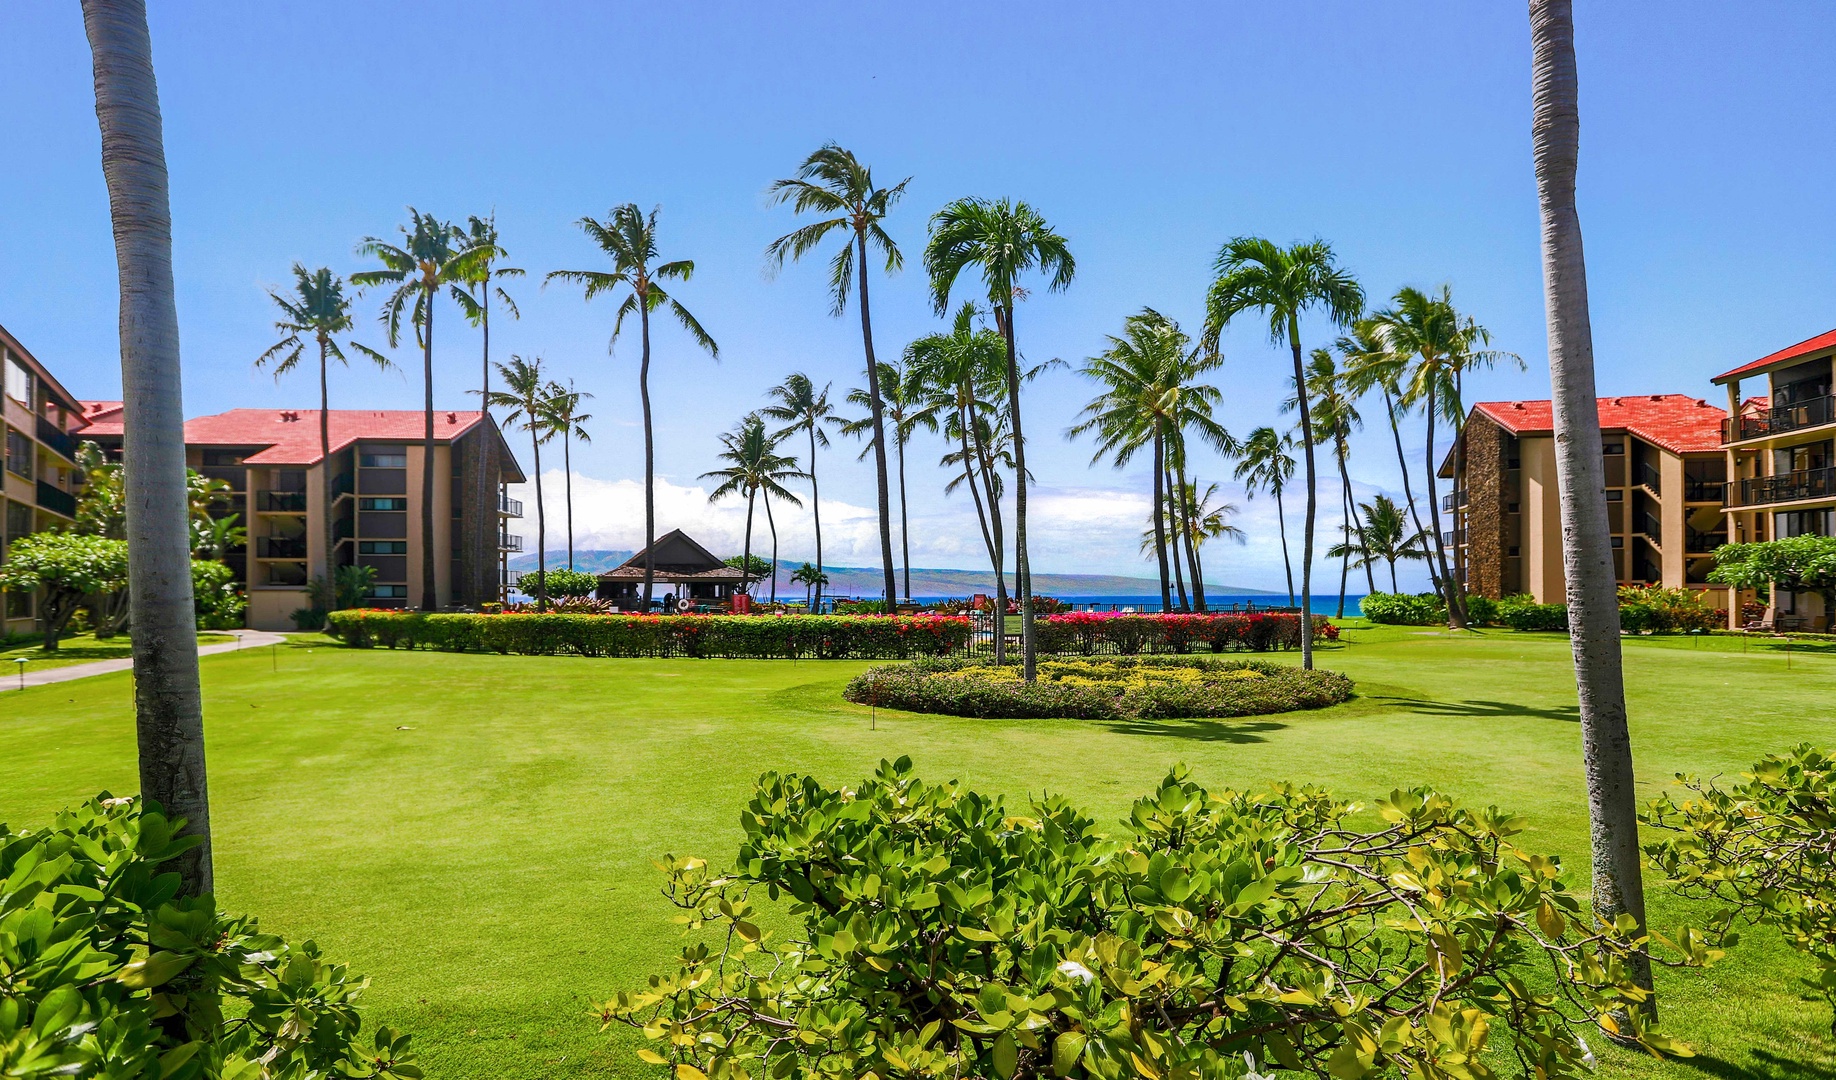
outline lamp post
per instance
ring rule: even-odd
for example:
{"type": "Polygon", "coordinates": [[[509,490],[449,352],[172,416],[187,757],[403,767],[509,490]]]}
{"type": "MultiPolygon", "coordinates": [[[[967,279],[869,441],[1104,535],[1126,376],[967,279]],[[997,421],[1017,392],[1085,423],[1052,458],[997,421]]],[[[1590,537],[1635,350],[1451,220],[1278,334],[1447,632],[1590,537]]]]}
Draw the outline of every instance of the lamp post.
{"type": "Polygon", "coordinates": [[[18,665],[19,683],[19,687],[22,691],[25,687],[25,675],[26,665],[29,660],[25,657],[17,657],[14,662],[18,665]]]}

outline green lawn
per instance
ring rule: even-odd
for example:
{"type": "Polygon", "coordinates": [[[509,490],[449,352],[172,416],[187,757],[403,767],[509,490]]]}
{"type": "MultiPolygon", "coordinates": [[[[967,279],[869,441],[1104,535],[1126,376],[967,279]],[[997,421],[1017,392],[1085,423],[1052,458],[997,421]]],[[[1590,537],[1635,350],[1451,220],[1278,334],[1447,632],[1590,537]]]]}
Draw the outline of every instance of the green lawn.
{"type": "MultiPolygon", "coordinates": [[[[431,1078],[650,1076],[625,1039],[596,1034],[587,1003],[665,966],[679,941],[650,860],[668,851],[730,859],[739,833],[734,820],[756,773],[769,768],[813,772],[831,783],[861,778],[883,757],[911,754],[923,773],[1017,796],[1052,788],[1112,819],[1178,760],[1214,787],[1293,777],[1365,799],[1427,781],[1472,802],[1501,804],[1531,816],[1531,843],[1566,855],[1574,876],[1584,874],[1586,828],[1572,677],[1565,638],[1498,631],[1456,638],[1430,629],[1352,629],[1319,660],[1358,679],[1360,698],[1331,710],[1228,722],[996,722],[878,713],[843,703],[838,690],[862,663],[600,660],[346,651],[316,639],[203,661],[220,895],[226,906],[259,914],[268,929],[318,942],[371,977],[370,1016],[416,1033],[431,1078]]],[[[1629,641],[1627,661],[1638,771],[1649,793],[1679,770],[1731,773],[1760,754],[1804,740],[1836,743],[1829,715],[1836,656],[1801,644],[1790,653],[1728,639],[1629,641]]],[[[1797,985],[1811,965],[1758,931],[1717,969],[1660,976],[1666,1028],[1694,1042],[1702,1057],[1662,1064],[1601,1047],[1606,1077],[1810,1078],[1836,1074],[1827,1010],[1797,985]]],[[[136,769],[125,674],[7,694],[0,819],[29,823],[102,788],[131,791],[136,769]]],[[[1672,925],[1685,910],[1658,891],[1653,921],[1672,925]]]]}
{"type": "MultiPolygon", "coordinates": [[[[99,640],[93,634],[85,633],[60,638],[58,650],[48,651],[35,644],[0,651],[0,679],[7,677],[17,678],[19,666],[15,661],[21,657],[28,661],[25,667],[28,672],[102,660],[125,659],[131,655],[130,639],[125,635],[99,640]]],[[[232,634],[201,633],[198,638],[199,645],[218,644],[235,640],[232,634]]]]}

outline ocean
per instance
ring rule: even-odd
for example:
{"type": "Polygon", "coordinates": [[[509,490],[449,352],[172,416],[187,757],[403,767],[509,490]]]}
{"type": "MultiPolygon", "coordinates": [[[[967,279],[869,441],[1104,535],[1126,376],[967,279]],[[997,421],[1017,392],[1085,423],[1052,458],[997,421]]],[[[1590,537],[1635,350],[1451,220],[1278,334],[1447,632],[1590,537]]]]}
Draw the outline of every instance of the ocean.
{"type": "MultiPolygon", "coordinates": [[[[1144,610],[1160,610],[1161,602],[1158,594],[1118,596],[1112,595],[1091,595],[1085,596],[1065,594],[1054,598],[1080,606],[1093,605],[1099,610],[1128,607],[1144,610]]],[[[1227,609],[1235,604],[1240,608],[1254,607],[1287,606],[1287,594],[1223,594],[1207,592],[1207,608],[1212,610],[1227,609]]],[[[1337,609],[1339,596],[1315,594],[1310,602],[1314,613],[1333,615],[1337,609]]],[[[1362,595],[1349,595],[1345,597],[1347,617],[1359,614],[1362,595]]],[[[922,603],[934,603],[948,599],[967,599],[963,596],[922,596],[914,598],[922,603]]]]}

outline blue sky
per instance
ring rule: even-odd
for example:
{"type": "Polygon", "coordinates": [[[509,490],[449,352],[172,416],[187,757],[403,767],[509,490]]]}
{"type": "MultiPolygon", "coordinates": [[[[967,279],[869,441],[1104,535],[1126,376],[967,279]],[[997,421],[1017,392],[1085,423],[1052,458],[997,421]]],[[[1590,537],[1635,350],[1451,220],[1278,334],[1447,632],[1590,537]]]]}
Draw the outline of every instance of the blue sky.
{"type": "MultiPolygon", "coordinates": [[[[168,139],[187,411],[313,404],[308,379],[277,385],[250,364],[272,339],[268,288],[297,260],[350,273],[361,237],[391,234],[410,204],[454,219],[495,209],[514,262],[534,272],[599,265],[572,221],[624,201],[661,205],[664,255],[695,259],[699,273],[678,291],[723,347],[718,365],[668,330],[658,335],[653,381],[666,521],[737,543],[736,510],[706,507],[696,476],[713,465],[715,437],[792,369],[835,382],[838,397],[860,377],[858,323],[828,317],[820,263],[763,275],[762,249],[794,221],[761,193],[825,139],[849,145],[886,181],[914,177],[890,230],[916,264],[928,214],[957,195],[1011,196],[1033,202],[1072,243],[1080,269],[1068,293],[1033,296],[1020,312],[1021,345],[1032,359],[1081,360],[1145,304],[1197,325],[1212,255],[1231,234],[1328,239],[1377,300],[1403,284],[1451,284],[1456,300],[1529,365],[1472,379],[1472,399],[1546,397],[1545,338],[1529,136],[1528,26],[1521,4],[1041,5],[346,3],[306,4],[154,4],[152,31],[168,139]]],[[[1836,24],[1830,4],[1578,3],[1583,130],[1581,190],[1601,391],[1709,393],[1711,374],[1836,325],[1832,197],[1836,24]]],[[[0,10],[0,148],[0,319],[82,397],[118,394],[114,268],[85,40],[75,3],[15,0],[0,10]]],[[[606,355],[613,307],[531,281],[516,288],[524,319],[494,327],[494,352],[537,354],[594,394],[595,442],[575,455],[578,530],[585,545],[629,546],[641,468],[634,347],[606,355]]],[[[1092,389],[1063,372],[1029,389],[1026,408],[1041,502],[1035,563],[1049,571],[1148,572],[1134,550],[1147,474],[1088,467],[1089,449],[1059,437],[1092,389]]],[[[942,494],[934,444],[918,443],[910,463],[916,565],[978,565],[968,505],[942,494]]],[[[1285,359],[1247,324],[1227,333],[1223,420],[1235,432],[1274,420],[1285,359]]],[[[871,562],[871,472],[845,447],[822,456],[829,562],[871,562]]],[[[1281,574],[1270,507],[1237,498],[1251,542],[1210,556],[1218,581],[1272,588],[1281,574]]],[[[916,270],[875,284],[877,344],[884,355],[938,326],[916,270]]],[[[478,336],[448,312],[437,336],[438,400],[465,408],[477,368],[478,336]]],[[[333,406],[417,407],[418,356],[412,374],[336,373],[333,406]]],[[[1400,487],[1380,424],[1356,441],[1352,469],[1360,494],[1400,487]]],[[[808,556],[808,519],[792,511],[781,524],[786,555],[808,556]]],[[[1227,479],[1228,465],[1205,459],[1205,479],[1227,479]]]]}

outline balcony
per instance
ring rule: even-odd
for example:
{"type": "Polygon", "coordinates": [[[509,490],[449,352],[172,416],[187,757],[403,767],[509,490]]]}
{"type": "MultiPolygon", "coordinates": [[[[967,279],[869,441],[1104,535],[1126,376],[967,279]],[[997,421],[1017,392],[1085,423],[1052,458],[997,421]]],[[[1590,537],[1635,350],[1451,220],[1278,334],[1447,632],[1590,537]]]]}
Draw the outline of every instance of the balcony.
{"type": "Polygon", "coordinates": [[[1661,495],[1661,473],[1657,467],[1647,462],[1640,462],[1637,471],[1636,482],[1654,495],[1661,495]]]}
{"type": "Polygon", "coordinates": [[[510,551],[519,552],[523,550],[523,538],[519,535],[503,533],[499,537],[499,551],[510,551]]]}
{"type": "Polygon", "coordinates": [[[1441,507],[1442,511],[1452,511],[1459,507],[1465,506],[1467,502],[1467,493],[1464,489],[1442,496],[1441,507]]]}
{"type": "Polygon", "coordinates": [[[204,465],[195,469],[201,476],[226,483],[232,491],[240,492],[246,490],[247,469],[243,466],[204,465]]]}
{"type": "Polygon", "coordinates": [[[1443,546],[1456,547],[1464,544],[1468,541],[1465,529],[1450,530],[1441,532],[1441,539],[1443,546]]]}
{"type": "Polygon", "coordinates": [[[257,553],[259,558],[270,559],[304,559],[308,557],[308,540],[304,537],[259,537],[257,553]]]}
{"type": "Polygon", "coordinates": [[[1727,484],[1726,506],[1742,506],[1773,504],[1815,499],[1836,498],[1836,468],[1827,467],[1743,480],[1727,484]]]}
{"type": "Polygon", "coordinates": [[[499,511],[503,516],[518,518],[523,517],[523,505],[522,501],[502,495],[499,501],[499,511]]]}
{"type": "Polygon", "coordinates": [[[1692,479],[1685,477],[1684,497],[1686,502],[1721,503],[1725,486],[1725,481],[1692,479]]]}
{"type": "Polygon", "coordinates": [[[1727,543],[1727,534],[1723,532],[1701,532],[1691,529],[1686,536],[1685,549],[1688,554],[1704,554],[1711,553],[1727,543]]]}
{"type": "Polygon", "coordinates": [[[39,442],[72,463],[76,461],[77,441],[40,415],[37,419],[35,434],[39,442]]]}
{"type": "Polygon", "coordinates": [[[1723,442],[1733,442],[1758,438],[1836,422],[1836,398],[1824,396],[1772,407],[1761,413],[1723,421],[1723,442]]]}
{"type": "Polygon", "coordinates": [[[36,502],[40,508],[68,518],[75,518],[77,503],[75,496],[39,479],[36,484],[36,502]]]}
{"type": "Polygon", "coordinates": [[[257,506],[258,510],[264,512],[293,513],[305,513],[307,509],[307,494],[302,491],[278,491],[264,490],[259,493],[257,506]]]}

